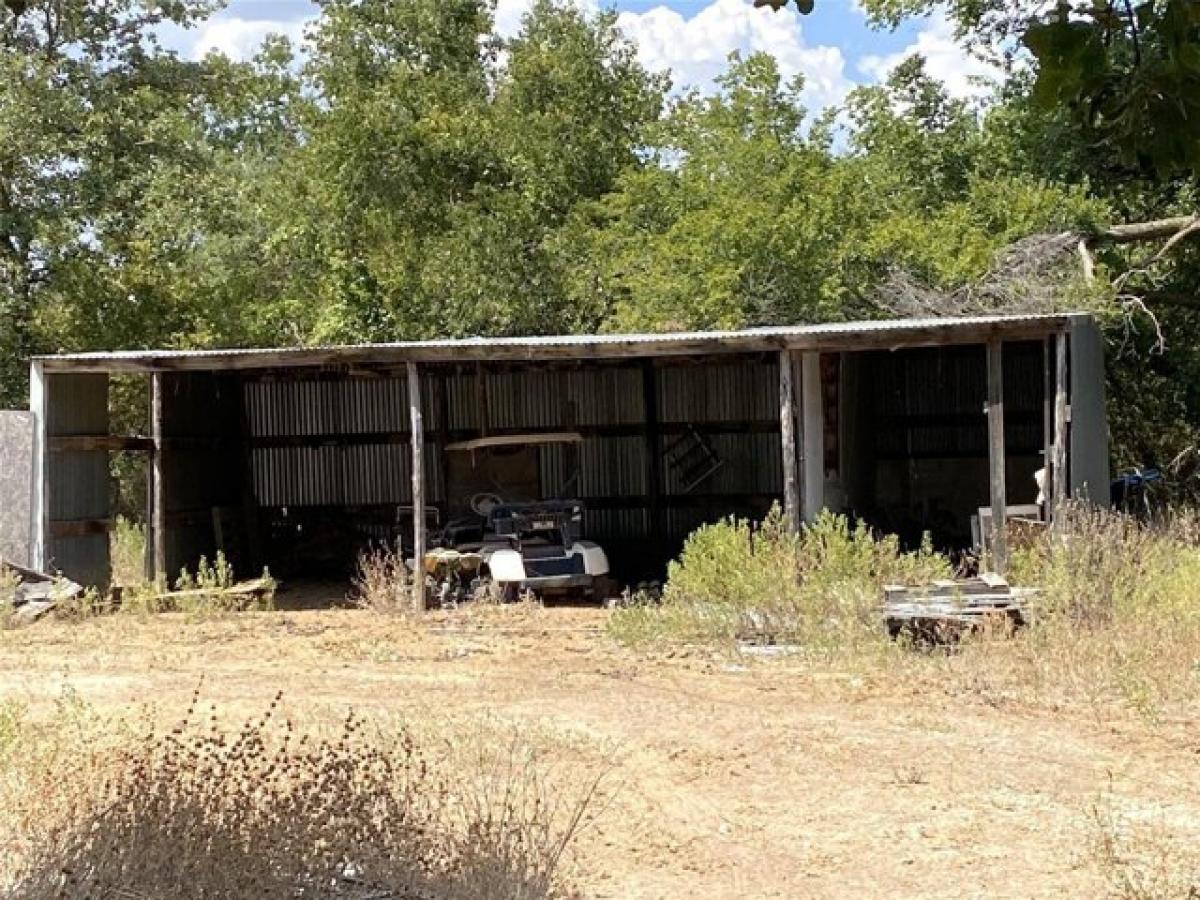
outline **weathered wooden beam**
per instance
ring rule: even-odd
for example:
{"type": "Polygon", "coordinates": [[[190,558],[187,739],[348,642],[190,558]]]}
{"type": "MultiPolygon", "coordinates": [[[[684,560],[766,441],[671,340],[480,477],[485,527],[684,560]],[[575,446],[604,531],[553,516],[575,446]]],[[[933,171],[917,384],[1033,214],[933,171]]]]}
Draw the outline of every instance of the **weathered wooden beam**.
{"type": "Polygon", "coordinates": [[[426,549],[425,522],[425,483],[423,459],[424,436],[419,372],[416,364],[410,362],[407,367],[408,393],[410,416],[412,471],[412,488],[414,565],[412,573],[412,599],[414,610],[420,612],[425,610],[425,591],[424,560],[426,549]]]}
{"type": "Polygon", "coordinates": [[[804,489],[802,506],[804,519],[809,522],[814,521],[825,505],[824,428],[824,403],[820,359],[820,352],[807,350],[802,357],[802,393],[801,414],[803,422],[803,483],[804,489]]]}
{"type": "Polygon", "coordinates": [[[149,453],[153,451],[154,442],[152,437],[111,435],[66,435],[49,437],[48,442],[49,452],[94,451],[149,453]]]}
{"type": "Polygon", "coordinates": [[[987,389],[987,409],[989,440],[989,480],[992,517],[992,562],[994,571],[1003,575],[1007,566],[1006,510],[1007,506],[1005,475],[1006,457],[1004,423],[1003,384],[1003,342],[994,339],[986,344],[987,389]]]}
{"type": "MultiPolygon", "coordinates": [[[[387,445],[408,445],[411,441],[411,430],[403,431],[268,435],[252,438],[249,444],[254,448],[298,448],[387,445]]],[[[778,432],[780,422],[776,419],[764,420],[735,420],[702,423],[706,434],[761,434],[778,432]]],[[[626,423],[606,425],[572,425],[568,423],[565,429],[587,438],[622,438],[645,437],[645,423],[626,423]]],[[[506,428],[490,428],[488,437],[561,434],[564,429],[556,427],[546,428],[506,428]]],[[[480,439],[479,431],[473,429],[456,429],[443,431],[439,428],[437,432],[439,441],[444,438],[446,445],[480,439]]],[[[659,436],[673,436],[685,433],[690,425],[686,422],[658,422],[659,436]]],[[[170,450],[182,445],[168,438],[165,445],[170,450]]],[[[955,424],[948,420],[940,424],[955,424]]]]}
{"type": "Polygon", "coordinates": [[[98,519],[60,520],[49,522],[49,532],[52,537],[59,538],[75,538],[109,533],[114,527],[114,520],[107,518],[98,519]]]}
{"type": "Polygon", "coordinates": [[[164,469],[163,377],[159,371],[151,375],[151,421],[153,448],[151,459],[152,483],[151,512],[153,551],[153,577],[160,587],[165,587],[167,581],[166,560],[166,499],[164,469]]]}
{"type": "Polygon", "coordinates": [[[444,367],[437,371],[436,381],[437,425],[437,459],[438,493],[445,517],[443,522],[449,517],[450,503],[449,470],[446,448],[451,442],[451,407],[449,393],[450,387],[448,374],[444,367]]]}
{"type": "Polygon", "coordinates": [[[1068,425],[1068,335],[1065,330],[1054,336],[1055,356],[1053,431],[1053,457],[1051,463],[1051,501],[1052,521],[1057,518],[1057,511],[1069,498],[1069,466],[1067,449],[1069,440],[1068,425]]]}
{"type": "Polygon", "coordinates": [[[801,501],[798,479],[796,431],[796,401],[792,352],[782,351],[779,355],[779,406],[785,515],[791,528],[798,531],[802,519],[801,501]]]}

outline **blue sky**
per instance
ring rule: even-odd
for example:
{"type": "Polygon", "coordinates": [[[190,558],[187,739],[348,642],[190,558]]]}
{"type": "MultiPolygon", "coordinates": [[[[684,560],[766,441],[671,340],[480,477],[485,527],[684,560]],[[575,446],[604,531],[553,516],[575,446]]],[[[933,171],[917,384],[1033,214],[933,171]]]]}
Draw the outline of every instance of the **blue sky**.
{"type": "MultiPolygon", "coordinates": [[[[776,56],[785,75],[804,73],[807,82],[806,101],[813,110],[838,101],[855,85],[876,82],[908,54],[919,53],[926,58],[929,71],[944,82],[951,92],[964,97],[980,91],[972,78],[989,75],[987,67],[970,57],[958,46],[944,17],[907,22],[895,31],[872,30],[854,0],[818,0],[814,14],[802,17],[791,8],[777,13],[754,8],[749,0],[566,0],[591,10],[612,5],[620,14],[619,25],[637,45],[642,62],[654,70],[671,69],[675,83],[707,89],[729,52],[764,50],[776,56]]],[[[306,21],[317,13],[310,0],[231,0],[223,10],[198,27],[187,32],[172,28],[163,32],[164,43],[189,56],[198,57],[215,50],[236,57],[249,56],[265,34],[275,31],[299,39],[306,21]]],[[[532,0],[497,0],[497,31],[512,34],[532,0]]]]}

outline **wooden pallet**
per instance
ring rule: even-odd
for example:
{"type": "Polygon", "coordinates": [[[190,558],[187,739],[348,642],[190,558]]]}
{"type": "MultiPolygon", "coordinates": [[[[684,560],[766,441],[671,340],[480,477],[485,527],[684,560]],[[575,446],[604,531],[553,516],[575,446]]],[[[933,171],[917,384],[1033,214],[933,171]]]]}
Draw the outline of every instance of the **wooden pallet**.
{"type": "Polygon", "coordinates": [[[1000,576],[986,574],[975,578],[951,581],[939,581],[923,586],[888,586],[884,588],[883,617],[889,634],[894,637],[907,633],[921,640],[939,642],[956,640],[965,633],[987,627],[1001,626],[1014,629],[1029,624],[1028,600],[1034,592],[1029,589],[1013,588],[1000,576]]]}

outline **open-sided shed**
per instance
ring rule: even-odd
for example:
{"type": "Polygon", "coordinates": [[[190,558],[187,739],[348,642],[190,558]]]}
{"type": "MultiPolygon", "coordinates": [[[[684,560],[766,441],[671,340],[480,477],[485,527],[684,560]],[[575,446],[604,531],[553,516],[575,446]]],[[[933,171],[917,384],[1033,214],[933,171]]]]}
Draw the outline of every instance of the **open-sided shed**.
{"type": "Polygon", "coordinates": [[[446,449],[488,436],[525,435],[499,463],[526,493],[579,499],[586,509],[584,531],[607,548],[617,577],[630,581],[658,573],[695,526],[728,515],[759,517],[777,500],[796,523],[826,508],[851,513],[913,541],[927,530],[945,547],[969,542],[971,514],[986,506],[1000,520],[1011,505],[1035,502],[1034,471],[1047,469],[1046,495],[1108,497],[1102,339],[1089,316],[1072,314],[855,322],[717,332],[443,340],[333,347],[83,353],[34,358],[31,387],[34,439],[31,563],[90,584],[109,580],[110,458],[113,453],[145,454],[150,475],[151,571],[172,575],[221,548],[238,569],[345,571],[356,543],[401,535],[408,547],[423,547],[426,528],[455,514],[466,494],[487,480],[470,454],[446,449]],[[150,434],[113,434],[108,395],[113,376],[147,375],[150,434]],[[579,436],[571,442],[536,436],[565,433],[579,436]]]}

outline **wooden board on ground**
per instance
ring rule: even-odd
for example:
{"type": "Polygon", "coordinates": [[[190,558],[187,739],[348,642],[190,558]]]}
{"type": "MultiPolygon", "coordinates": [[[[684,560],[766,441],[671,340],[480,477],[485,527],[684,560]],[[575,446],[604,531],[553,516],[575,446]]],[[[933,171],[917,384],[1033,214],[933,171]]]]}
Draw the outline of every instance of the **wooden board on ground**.
{"type": "Polygon", "coordinates": [[[1029,589],[1013,588],[1001,576],[987,573],[970,579],[937,581],[923,586],[888,586],[884,588],[883,615],[889,634],[894,637],[906,632],[922,640],[938,642],[957,639],[965,632],[991,625],[1017,629],[1028,623],[1029,615],[1027,602],[1033,591],[1029,589]]]}

